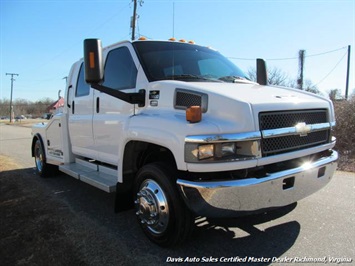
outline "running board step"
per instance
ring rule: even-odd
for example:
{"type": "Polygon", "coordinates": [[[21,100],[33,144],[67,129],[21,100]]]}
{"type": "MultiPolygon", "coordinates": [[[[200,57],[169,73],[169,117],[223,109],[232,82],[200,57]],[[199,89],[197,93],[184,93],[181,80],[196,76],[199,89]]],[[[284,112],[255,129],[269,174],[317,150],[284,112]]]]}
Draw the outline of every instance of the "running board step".
{"type": "Polygon", "coordinates": [[[75,178],[109,193],[116,192],[117,176],[117,171],[98,165],[89,162],[81,161],[69,164],[60,165],[59,170],[75,178]]]}

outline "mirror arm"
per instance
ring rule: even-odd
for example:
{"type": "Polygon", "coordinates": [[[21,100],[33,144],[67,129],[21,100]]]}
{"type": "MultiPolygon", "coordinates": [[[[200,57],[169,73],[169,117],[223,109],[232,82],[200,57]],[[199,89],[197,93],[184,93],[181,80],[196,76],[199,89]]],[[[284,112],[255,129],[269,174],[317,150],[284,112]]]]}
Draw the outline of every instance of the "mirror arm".
{"type": "Polygon", "coordinates": [[[91,87],[97,90],[102,92],[119,99],[132,104],[138,104],[139,107],[144,107],[145,105],[145,97],[146,93],[144,89],[140,89],[138,93],[126,93],[98,84],[91,84],[91,87]]]}

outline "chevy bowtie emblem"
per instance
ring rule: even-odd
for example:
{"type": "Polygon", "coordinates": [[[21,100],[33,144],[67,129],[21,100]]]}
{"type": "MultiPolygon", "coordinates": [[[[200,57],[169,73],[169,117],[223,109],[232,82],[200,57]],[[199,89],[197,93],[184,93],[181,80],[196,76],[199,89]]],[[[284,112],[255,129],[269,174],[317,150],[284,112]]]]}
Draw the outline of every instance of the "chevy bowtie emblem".
{"type": "Polygon", "coordinates": [[[302,122],[298,123],[295,127],[296,131],[301,137],[306,136],[307,136],[307,135],[311,130],[311,126],[306,124],[305,122],[302,122]]]}

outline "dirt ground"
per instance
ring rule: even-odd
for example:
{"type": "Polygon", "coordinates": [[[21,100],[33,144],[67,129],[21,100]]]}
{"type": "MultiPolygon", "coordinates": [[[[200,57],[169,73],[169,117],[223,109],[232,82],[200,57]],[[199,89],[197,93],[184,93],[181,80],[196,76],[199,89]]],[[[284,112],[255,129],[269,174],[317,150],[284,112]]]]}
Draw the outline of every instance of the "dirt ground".
{"type": "Polygon", "coordinates": [[[51,198],[47,193],[36,186],[38,182],[28,181],[29,177],[33,179],[34,170],[23,171],[23,169],[19,170],[18,165],[6,157],[0,155],[0,245],[0,261],[2,266],[9,265],[87,265],[79,256],[75,249],[66,236],[67,229],[62,222],[68,219],[65,212],[61,212],[62,206],[51,198]]]}

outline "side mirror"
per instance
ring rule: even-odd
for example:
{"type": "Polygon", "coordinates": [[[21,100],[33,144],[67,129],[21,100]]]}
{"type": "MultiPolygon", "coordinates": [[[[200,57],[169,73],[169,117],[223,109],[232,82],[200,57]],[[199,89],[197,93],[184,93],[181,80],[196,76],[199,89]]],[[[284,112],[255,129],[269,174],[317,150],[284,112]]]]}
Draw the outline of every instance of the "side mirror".
{"type": "Polygon", "coordinates": [[[100,39],[85,39],[84,42],[84,55],[85,75],[85,79],[87,83],[91,84],[95,84],[100,83],[103,79],[103,75],[104,71],[103,67],[102,48],[102,44],[100,39]]]}
{"type": "Polygon", "coordinates": [[[266,64],[264,60],[259,58],[256,60],[257,68],[257,73],[256,71],[257,77],[257,83],[259,83],[261,85],[267,85],[267,75],[266,64]]]}

